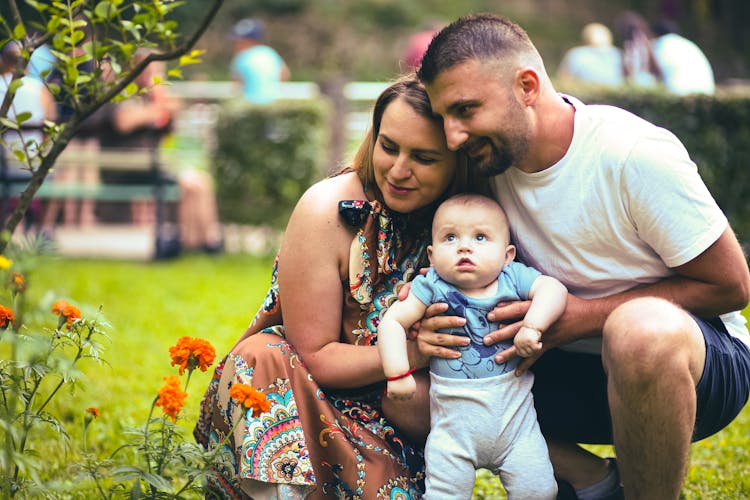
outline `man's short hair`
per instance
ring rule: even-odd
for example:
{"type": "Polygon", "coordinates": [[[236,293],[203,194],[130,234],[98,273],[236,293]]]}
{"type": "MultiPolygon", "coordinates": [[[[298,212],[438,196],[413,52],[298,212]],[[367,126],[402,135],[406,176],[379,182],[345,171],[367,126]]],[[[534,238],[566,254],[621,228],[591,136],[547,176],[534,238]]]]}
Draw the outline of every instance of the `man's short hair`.
{"type": "Polygon", "coordinates": [[[435,36],[424,55],[418,74],[419,79],[425,83],[432,83],[442,71],[469,60],[481,60],[498,59],[510,56],[523,57],[523,64],[540,65],[538,69],[543,70],[543,63],[536,49],[523,28],[503,16],[489,13],[482,13],[462,17],[448,25],[435,36]]]}

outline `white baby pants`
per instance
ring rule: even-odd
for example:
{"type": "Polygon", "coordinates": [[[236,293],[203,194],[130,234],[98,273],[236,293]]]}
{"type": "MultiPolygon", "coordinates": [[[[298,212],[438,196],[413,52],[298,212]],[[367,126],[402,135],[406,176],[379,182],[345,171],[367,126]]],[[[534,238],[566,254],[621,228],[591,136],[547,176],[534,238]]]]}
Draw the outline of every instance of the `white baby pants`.
{"type": "Polygon", "coordinates": [[[558,491],[546,444],[538,425],[531,392],[534,376],[528,372],[517,378],[512,371],[495,377],[478,379],[453,379],[431,374],[430,402],[431,430],[425,448],[426,470],[426,489],[425,500],[471,499],[477,468],[486,468],[499,476],[510,499],[524,500],[533,499],[554,499],[558,491]]]}

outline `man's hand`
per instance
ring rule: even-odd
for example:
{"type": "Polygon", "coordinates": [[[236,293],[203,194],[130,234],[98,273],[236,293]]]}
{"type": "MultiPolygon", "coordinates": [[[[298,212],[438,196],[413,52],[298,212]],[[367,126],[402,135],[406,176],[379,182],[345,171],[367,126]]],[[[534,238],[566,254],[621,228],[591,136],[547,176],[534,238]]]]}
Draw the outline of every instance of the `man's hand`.
{"type": "MultiPolygon", "coordinates": [[[[549,328],[542,335],[542,345],[540,351],[520,361],[515,373],[519,376],[529,369],[540,356],[549,349],[561,346],[582,338],[594,336],[601,331],[601,325],[597,324],[598,315],[592,307],[593,302],[568,294],[568,298],[566,308],[562,316],[549,328]]],[[[484,341],[485,345],[491,345],[500,341],[514,338],[522,326],[522,319],[526,314],[530,306],[531,301],[519,301],[507,303],[500,303],[488,315],[489,320],[507,324],[485,336],[484,341]]],[[[496,354],[494,359],[498,363],[503,363],[519,354],[515,345],[496,354]]]]}

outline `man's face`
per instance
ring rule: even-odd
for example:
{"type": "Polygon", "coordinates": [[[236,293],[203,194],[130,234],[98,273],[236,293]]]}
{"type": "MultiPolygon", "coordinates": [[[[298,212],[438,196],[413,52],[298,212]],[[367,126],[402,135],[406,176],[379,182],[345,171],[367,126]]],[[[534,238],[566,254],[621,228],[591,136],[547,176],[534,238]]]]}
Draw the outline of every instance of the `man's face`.
{"type": "Polygon", "coordinates": [[[517,100],[513,91],[514,79],[492,65],[475,60],[470,60],[441,72],[433,83],[426,86],[433,110],[443,117],[447,144],[451,150],[462,150],[468,155],[470,165],[483,175],[490,176],[500,174],[513,165],[518,166],[524,159],[527,153],[530,127],[524,108],[517,100]]]}

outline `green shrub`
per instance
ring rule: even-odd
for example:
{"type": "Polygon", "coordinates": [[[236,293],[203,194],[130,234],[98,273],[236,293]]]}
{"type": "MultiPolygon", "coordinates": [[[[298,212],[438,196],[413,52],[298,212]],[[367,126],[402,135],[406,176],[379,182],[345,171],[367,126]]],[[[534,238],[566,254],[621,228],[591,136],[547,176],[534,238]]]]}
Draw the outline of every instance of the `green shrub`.
{"type": "Polygon", "coordinates": [[[240,100],[229,100],[223,104],[216,126],[216,150],[214,162],[219,212],[222,221],[242,224],[265,225],[283,228],[295,204],[306,188],[323,176],[323,164],[327,160],[328,116],[328,102],[321,99],[313,101],[281,101],[267,105],[253,105],[240,100]]]}
{"type": "Polygon", "coordinates": [[[750,132],[750,96],[723,94],[715,96],[699,96],[679,97],[657,92],[601,92],[589,91],[570,92],[589,104],[604,103],[621,107],[673,132],[684,144],[711,192],[729,219],[741,242],[747,247],[750,243],[750,132]]]}

